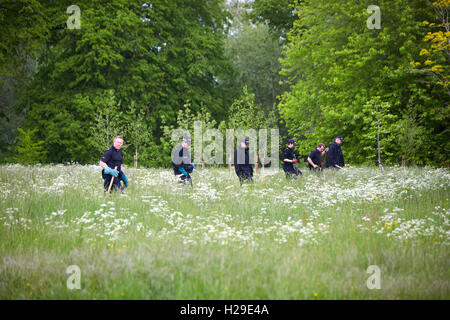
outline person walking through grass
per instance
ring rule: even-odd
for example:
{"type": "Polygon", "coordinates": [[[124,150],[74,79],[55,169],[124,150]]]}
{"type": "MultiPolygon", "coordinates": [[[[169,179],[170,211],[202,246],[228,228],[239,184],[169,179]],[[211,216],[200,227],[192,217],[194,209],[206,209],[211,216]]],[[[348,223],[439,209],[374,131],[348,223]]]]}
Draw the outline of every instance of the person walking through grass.
{"type": "Polygon", "coordinates": [[[249,138],[243,138],[240,143],[234,154],[234,163],[236,175],[238,176],[241,186],[243,182],[253,182],[253,167],[250,162],[249,149],[249,138]]]}
{"type": "Polygon", "coordinates": [[[298,161],[295,154],[293,150],[296,145],[296,143],[294,139],[288,139],[288,146],[285,148],[283,158],[283,169],[285,172],[287,178],[292,178],[297,177],[303,173],[296,167],[293,165],[298,163],[298,161]]]}
{"type": "Polygon", "coordinates": [[[342,169],[345,165],[343,155],[341,148],[341,144],[342,144],[344,140],[342,136],[337,136],[335,140],[330,145],[325,164],[326,168],[338,169],[342,169]]]}
{"type": "Polygon", "coordinates": [[[323,143],[319,143],[317,147],[313,150],[311,152],[308,158],[307,157],[308,166],[310,170],[318,170],[318,171],[322,170],[322,156],[323,156],[328,152],[329,148],[325,149],[325,145],[323,143]]]}

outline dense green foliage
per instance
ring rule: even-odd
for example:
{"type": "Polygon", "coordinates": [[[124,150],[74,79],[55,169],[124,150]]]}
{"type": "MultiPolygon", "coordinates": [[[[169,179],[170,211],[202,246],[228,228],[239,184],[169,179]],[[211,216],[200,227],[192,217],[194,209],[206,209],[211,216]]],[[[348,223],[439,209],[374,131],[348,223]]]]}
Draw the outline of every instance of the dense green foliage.
{"type": "MultiPolygon", "coordinates": [[[[39,133],[49,151],[47,161],[52,162],[70,161],[89,162],[98,158],[98,153],[94,153],[96,142],[89,133],[96,116],[110,106],[104,100],[107,93],[112,93],[118,104],[120,113],[128,114],[132,105],[136,113],[145,115],[145,125],[150,128],[152,139],[149,143],[158,144],[161,133],[161,116],[174,121],[178,110],[189,99],[195,109],[204,103],[215,116],[221,116],[222,110],[220,92],[214,88],[218,84],[214,77],[225,64],[223,56],[224,20],[225,14],[220,1],[156,1],[146,6],[143,1],[78,1],[81,12],[81,29],[66,29],[65,24],[68,17],[65,13],[68,3],[58,2],[57,8],[43,5],[43,12],[55,25],[45,43],[45,48],[39,58],[39,67],[20,102],[20,107],[27,115],[26,126],[39,128],[39,133]]],[[[123,118],[117,127],[126,128],[130,120],[123,118]]],[[[134,144],[136,140],[130,139],[129,143],[134,144]]],[[[124,133],[125,140],[130,138],[124,133]]]]}
{"type": "Polygon", "coordinates": [[[0,147],[0,163],[18,160],[20,136],[18,128],[34,133],[34,141],[43,141],[39,162],[50,163],[72,162],[97,163],[103,148],[112,144],[111,137],[120,133],[125,139],[125,163],[132,164],[135,155],[143,166],[169,166],[167,131],[179,127],[188,116],[209,117],[209,123],[223,131],[244,124],[247,116],[264,117],[263,125],[280,128],[282,147],[288,135],[298,140],[297,153],[307,155],[318,142],[330,143],[336,135],[345,135],[344,156],[351,163],[374,164],[377,158],[377,138],[379,134],[383,163],[400,163],[403,154],[411,164],[448,164],[450,145],[448,88],[443,85],[448,63],[448,48],[440,49],[448,35],[444,21],[435,13],[436,5],[443,6],[449,1],[434,3],[422,0],[381,1],[271,0],[239,1],[205,0],[123,0],[77,1],[81,14],[80,30],[67,28],[69,1],[8,0],[0,3],[0,15],[0,125],[3,143],[0,147]],[[368,5],[377,4],[381,10],[381,29],[369,29],[366,24],[368,5]],[[251,109],[242,107],[243,97],[252,99],[251,109]],[[440,85],[432,75],[441,77],[440,85]]]}
{"type": "Polygon", "coordinates": [[[42,162],[42,159],[45,154],[43,146],[44,141],[36,141],[35,134],[38,129],[28,130],[24,130],[18,127],[19,134],[17,138],[17,151],[15,156],[13,160],[18,163],[27,165],[31,165],[37,163],[42,162]]]}
{"type": "Polygon", "coordinates": [[[435,19],[432,8],[425,1],[376,1],[381,10],[381,29],[369,29],[366,24],[368,17],[366,10],[374,1],[339,1],[315,0],[302,2],[297,8],[298,18],[289,34],[289,43],[283,59],[284,71],[289,77],[291,89],[283,95],[280,111],[293,135],[304,140],[299,149],[307,154],[318,142],[331,143],[336,135],[345,135],[344,156],[356,163],[374,164],[377,145],[376,134],[380,129],[382,159],[386,162],[399,163],[403,150],[405,120],[408,127],[416,127],[421,133],[421,143],[409,157],[417,163],[441,163],[448,159],[449,141],[448,123],[450,114],[447,94],[443,88],[437,85],[426,75],[412,72],[409,62],[419,55],[423,37],[427,30],[422,26],[421,21],[435,19]],[[377,125],[376,105],[381,109],[379,116],[381,124],[379,129],[377,125]]]}
{"type": "Polygon", "coordinates": [[[241,92],[243,87],[247,86],[249,90],[255,94],[256,103],[260,105],[264,110],[269,112],[274,109],[278,102],[277,97],[283,93],[287,88],[282,82],[285,78],[280,73],[282,66],[278,60],[282,51],[281,41],[270,34],[268,26],[263,24],[252,25],[248,22],[245,22],[237,29],[235,34],[230,35],[226,41],[225,50],[226,57],[230,60],[233,66],[230,72],[223,76],[224,85],[233,92],[241,92]]]}

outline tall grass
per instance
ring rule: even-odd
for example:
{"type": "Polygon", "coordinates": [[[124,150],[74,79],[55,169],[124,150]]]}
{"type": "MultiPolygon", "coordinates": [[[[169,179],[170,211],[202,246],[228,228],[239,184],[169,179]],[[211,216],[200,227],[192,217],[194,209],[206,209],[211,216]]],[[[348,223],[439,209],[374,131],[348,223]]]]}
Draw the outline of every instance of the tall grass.
{"type": "Polygon", "coordinates": [[[257,174],[255,183],[241,186],[233,173],[217,169],[204,170],[194,174],[194,188],[182,187],[175,180],[170,170],[154,169],[128,169],[130,187],[123,193],[104,195],[98,167],[70,165],[28,167],[13,165],[0,167],[0,299],[408,299],[450,299],[449,214],[450,171],[443,169],[421,168],[389,168],[382,173],[375,168],[351,168],[336,172],[313,173],[307,172],[298,180],[286,180],[282,172],[257,174]],[[75,264],[81,269],[81,289],[68,290],[66,268],[75,264]],[[370,265],[379,266],[381,273],[381,289],[368,289],[367,280],[371,275],[365,272],[370,265]]]}

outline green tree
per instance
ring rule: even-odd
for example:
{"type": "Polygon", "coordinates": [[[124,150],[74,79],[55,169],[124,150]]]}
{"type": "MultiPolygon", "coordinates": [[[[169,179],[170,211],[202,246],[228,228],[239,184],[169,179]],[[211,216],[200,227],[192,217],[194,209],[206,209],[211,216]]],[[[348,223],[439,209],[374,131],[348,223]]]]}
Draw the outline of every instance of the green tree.
{"type": "MultiPolygon", "coordinates": [[[[96,106],[96,113],[95,120],[91,128],[92,144],[99,155],[102,153],[113,144],[113,138],[119,135],[123,136],[125,131],[126,123],[123,112],[120,109],[120,102],[116,101],[115,95],[113,90],[108,90],[100,97],[99,102],[96,106]]],[[[127,147],[125,143],[123,147],[127,147]]]]}
{"type": "Polygon", "coordinates": [[[368,101],[362,108],[361,113],[357,115],[360,126],[357,130],[360,134],[360,148],[363,154],[368,155],[362,162],[363,164],[372,165],[376,164],[378,159],[378,137],[379,137],[381,160],[382,163],[392,163],[392,155],[396,148],[396,142],[395,130],[397,117],[389,112],[391,107],[388,102],[382,102],[379,97],[374,97],[368,101]]]}
{"type": "MultiPolygon", "coordinates": [[[[417,151],[427,156],[427,163],[441,163],[446,156],[436,151],[430,155],[423,146],[431,146],[431,150],[438,150],[440,145],[445,144],[445,135],[436,138],[437,134],[444,131],[449,120],[444,96],[429,84],[422,81],[410,70],[409,63],[422,44],[424,33],[420,23],[433,15],[424,1],[377,1],[381,11],[381,29],[369,29],[365,23],[370,15],[366,10],[372,1],[346,1],[332,2],[324,0],[308,0],[295,7],[298,18],[288,36],[289,40],[282,62],[284,66],[283,73],[289,76],[290,90],[283,95],[279,107],[281,116],[286,122],[290,133],[302,141],[302,145],[312,148],[320,141],[326,143],[333,141],[336,135],[342,135],[346,138],[343,150],[347,159],[354,163],[364,163],[373,156],[373,148],[364,146],[374,137],[371,125],[364,125],[364,121],[373,122],[373,117],[366,120],[368,115],[366,107],[375,96],[388,107],[388,113],[399,119],[409,108],[414,107],[421,120],[420,125],[427,129],[426,143],[417,151]]],[[[401,158],[400,150],[386,150],[387,161],[400,162],[401,158]]],[[[389,128],[389,132],[394,132],[396,128],[389,128]]]]}
{"type": "Polygon", "coordinates": [[[270,28],[277,38],[286,39],[286,35],[292,27],[296,17],[294,10],[295,4],[299,2],[298,0],[254,0],[251,4],[252,9],[249,13],[249,17],[255,22],[266,23],[270,28]]]}
{"type": "MultiPolygon", "coordinates": [[[[249,92],[248,87],[244,86],[240,97],[236,98],[232,105],[230,107],[228,118],[226,122],[222,122],[219,127],[225,134],[226,129],[242,129],[244,132],[249,129],[254,129],[256,134],[259,135],[259,130],[262,129],[278,128],[279,117],[275,110],[265,111],[255,101],[255,93],[249,92]]],[[[259,143],[258,148],[258,153],[264,158],[266,158],[268,150],[270,150],[272,142],[265,140],[263,144],[259,143]]],[[[255,152],[255,163],[258,158],[255,152]]],[[[259,140],[264,139],[260,135],[259,140]]]]}
{"type": "Polygon", "coordinates": [[[88,162],[97,157],[89,147],[94,144],[95,137],[86,134],[95,118],[97,106],[105,90],[114,90],[115,97],[120,103],[120,111],[127,114],[130,103],[134,102],[140,108],[136,112],[145,114],[145,124],[151,131],[150,157],[157,157],[161,151],[162,118],[173,124],[184,101],[190,100],[194,111],[205,105],[216,118],[225,112],[222,103],[223,95],[219,90],[216,75],[226,64],[223,54],[224,23],[226,16],[222,1],[182,0],[158,0],[151,3],[137,0],[95,1],[81,0],[76,3],[81,8],[81,29],[68,30],[65,25],[68,17],[64,10],[72,3],[68,1],[49,1],[41,1],[50,31],[46,39],[45,45],[39,57],[38,69],[31,82],[22,93],[19,108],[26,113],[26,126],[38,128],[37,135],[46,142],[45,147],[52,162],[69,161],[88,162]]]}
{"type": "Polygon", "coordinates": [[[449,20],[450,2],[449,0],[440,0],[431,2],[431,5],[436,13],[437,23],[425,21],[421,24],[431,29],[423,39],[427,43],[425,48],[420,51],[420,56],[424,56],[426,60],[422,62],[411,62],[411,66],[417,71],[422,71],[431,74],[435,83],[444,87],[448,95],[450,95],[449,81],[450,77],[450,24],[449,20]],[[415,69],[421,65],[422,69],[415,69]]]}
{"type": "Polygon", "coordinates": [[[396,142],[400,149],[402,156],[404,156],[407,163],[422,164],[427,161],[425,161],[424,157],[420,155],[418,151],[421,149],[425,141],[425,138],[427,133],[424,127],[419,125],[419,121],[417,120],[417,116],[412,111],[405,114],[402,119],[399,120],[397,124],[397,140],[396,142]]]}
{"type": "Polygon", "coordinates": [[[30,77],[36,71],[36,58],[42,48],[48,28],[45,15],[40,1],[34,0],[5,0],[0,3],[0,54],[0,119],[1,137],[3,142],[0,148],[0,161],[10,158],[15,149],[14,142],[18,133],[17,128],[22,127],[24,118],[24,114],[14,109],[18,99],[21,95],[21,90],[26,84],[30,77]]]}
{"type": "Polygon", "coordinates": [[[239,128],[244,130],[249,129],[254,129],[256,130],[265,126],[266,121],[266,115],[260,106],[255,103],[255,94],[250,92],[245,85],[242,90],[241,96],[234,101],[229,110],[229,114],[227,122],[229,129],[237,129],[239,128]]]}
{"type": "Polygon", "coordinates": [[[35,137],[36,129],[31,130],[27,129],[18,128],[19,135],[17,136],[16,145],[16,153],[13,159],[16,162],[26,165],[31,165],[36,164],[42,162],[45,158],[45,152],[43,147],[45,141],[39,140],[35,137]]]}
{"type": "Polygon", "coordinates": [[[0,4],[0,26],[2,31],[0,34],[0,83],[5,76],[13,76],[26,67],[28,59],[35,56],[41,47],[46,34],[48,25],[46,22],[46,17],[40,1],[34,0],[3,0],[0,4]]]}
{"type": "Polygon", "coordinates": [[[255,25],[248,23],[243,23],[235,32],[227,37],[225,47],[225,55],[230,60],[232,67],[222,78],[224,88],[233,95],[240,94],[242,87],[247,86],[255,95],[255,101],[259,104],[267,111],[272,110],[276,105],[278,101],[277,97],[283,93],[286,87],[283,83],[284,77],[279,74],[281,67],[279,59],[281,57],[282,47],[280,40],[272,36],[267,25],[259,23],[255,25]]]}
{"type": "MultiPolygon", "coordinates": [[[[126,141],[130,143],[134,147],[135,153],[135,160],[137,165],[139,157],[139,150],[142,150],[142,146],[149,146],[151,139],[150,129],[147,124],[145,120],[145,115],[144,108],[138,108],[133,100],[130,105],[129,111],[126,117],[125,130],[124,134],[126,141]]],[[[147,159],[143,158],[142,157],[143,163],[147,163],[147,159]]]]}

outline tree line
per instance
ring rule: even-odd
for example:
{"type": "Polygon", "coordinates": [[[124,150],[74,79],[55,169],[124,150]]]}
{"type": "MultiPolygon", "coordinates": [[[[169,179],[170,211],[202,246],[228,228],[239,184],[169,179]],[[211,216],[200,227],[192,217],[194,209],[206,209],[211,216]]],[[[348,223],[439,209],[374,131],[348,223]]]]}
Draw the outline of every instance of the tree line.
{"type": "Polygon", "coordinates": [[[170,165],[170,131],[179,127],[189,129],[195,119],[204,121],[204,128],[280,128],[282,143],[288,136],[297,139],[297,152],[306,155],[320,142],[330,143],[337,134],[345,136],[344,154],[351,164],[376,164],[378,134],[383,163],[397,164],[404,155],[410,163],[440,165],[447,164],[450,147],[448,90],[449,46],[448,1],[405,0],[393,1],[259,0],[252,1],[194,0],[123,0],[75,1],[80,10],[80,28],[68,29],[68,8],[73,1],[2,0],[0,4],[0,113],[3,143],[0,148],[0,161],[26,163],[96,163],[103,150],[110,146],[112,137],[120,133],[125,139],[125,162],[131,164],[136,156],[141,166],[154,167],[170,165]],[[368,29],[366,21],[370,16],[366,7],[376,4],[381,10],[381,29],[368,29]]]}

